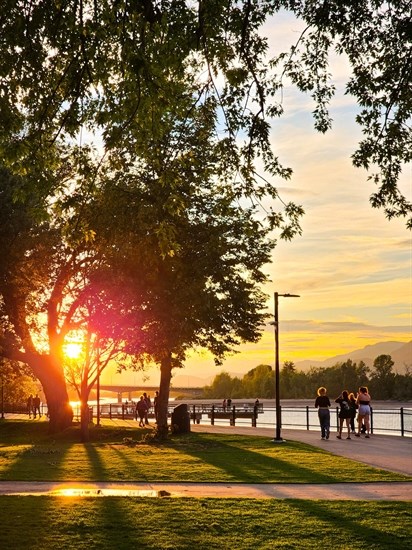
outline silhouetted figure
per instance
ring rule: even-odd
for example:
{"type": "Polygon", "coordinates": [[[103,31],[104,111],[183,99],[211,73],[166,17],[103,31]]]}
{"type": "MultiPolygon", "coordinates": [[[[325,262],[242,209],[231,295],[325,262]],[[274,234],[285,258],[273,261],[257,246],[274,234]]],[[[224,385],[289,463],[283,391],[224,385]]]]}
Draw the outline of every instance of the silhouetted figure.
{"type": "Polygon", "coordinates": [[[38,412],[39,417],[41,417],[40,404],[40,398],[37,393],[36,395],[33,399],[33,410],[34,418],[36,418],[38,412]]]}
{"type": "Polygon", "coordinates": [[[350,423],[351,433],[355,433],[355,421],[357,409],[358,407],[356,401],[356,397],[353,392],[349,394],[350,412],[351,410],[350,423]]]}
{"type": "Polygon", "coordinates": [[[145,427],[145,420],[147,413],[148,409],[146,401],[143,395],[142,395],[136,406],[137,415],[139,416],[139,426],[141,427],[145,427]]]}
{"type": "Polygon", "coordinates": [[[150,396],[149,397],[145,391],[143,394],[143,396],[147,406],[147,410],[145,416],[145,424],[149,424],[148,419],[148,413],[152,405],[151,401],[150,396]]]}
{"type": "Polygon", "coordinates": [[[335,398],[335,402],[339,404],[340,408],[339,415],[339,425],[337,438],[340,439],[342,438],[342,431],[344,422],[346,422],[347,430],[347,439],[351,439],[350,434],[350,427],[351,409],[348,391],[344,390],[336,400],[335,398]]]}
{"type": "Polygon", "coordinates": [[[330,401],[327,395],[327,391],[325,387],[320,387],[317,391],[317,397],[315,401],[315,408],[318,408],[318,416],[320,424],[321,430],[321,440],[329,439],[330,431],[330,413],[329,408],[331,405],[330,401]]]}
{"type": "Polygon", "coordinates": [[[355,435],[359,438],[361,433],[362,428],[362,424],[364,424],[366,429],[366,433],[365,437],[368,438],[370,437],[370,404],[371,398],[368,392],[368,388],[362,385],[359,389],[357,398],[358,412],[358,431],[355,435]]]}
{"type": "Polygon", "coordinates": [[[159,391],[155,391],[153,402],[154,410],[155,420],[156,424],[158,420],[158,410],[159,402],[158,404],[159,398],[159,391]]]}
{"type": "Polygon", "coordinates": [[[33,410],[33,396],[31,393],[27,400],[27,414],[28,414],[30,419],[32,418],[33,410]]]}

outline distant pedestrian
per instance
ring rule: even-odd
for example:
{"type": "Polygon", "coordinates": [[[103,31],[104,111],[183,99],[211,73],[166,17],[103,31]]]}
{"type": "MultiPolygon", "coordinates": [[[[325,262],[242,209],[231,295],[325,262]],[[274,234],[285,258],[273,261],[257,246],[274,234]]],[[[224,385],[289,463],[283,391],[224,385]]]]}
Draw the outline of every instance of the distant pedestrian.
{"type": "Polygon", "coordinates": [[[153,402],[154,411],[155,419],[156,424],[158,420],[158,416],[159,398],[159,391],[155,391],[153,402]]]}
{"type": "Polygon", "coordinates": [[[223,411],[226,411],[227,402],[226,397],[223,401],[222,405],[223,411]]]}
{"type": "Polygon", "coordinates": [[[37,393],[36,395],[33,399],[33,414],[35,419],[37,415],[37,412],[40,418],[41,416],[40,405],[41,403],[40,398],[37,393]]]}
{"type": "Polygon", "coordinates": [[[350,432],[350,424],[351,410],[349,396],[348,391],[343,390],[339,397],[335,399],[335,402],[339,404],[340,408],[339,415],[339,425],[337,437],[338,439],[342,439],[342,434],[343,424],[346,423],[347,431],[347,435],[346,439],[351,439],[350,432]]]}
{"type": "Polygon", "coordinates": [[[139,426],[141,427],[145,427],[145,420],[147,413],[148,409],[146,401],[144,397],[144,395],[142,395],[136,406],[136,410],[137,414],[139,417],[139,426]]]}
{"type": "Polygon", "coordinates": [[[349,394],[350,410],[351,414],[350,419],[350,423],[351,433],[355,433],[355,420],[358,407],[357,403],[356,402],[356,397],[354,393],[353,392],[349,394]]]}
{"type": "Polygon", "coordinates": [[[358,412],[358,431],[355,435],[359,438],[361,434],[362,424],[364,424],[366,429],[366,433],[365,438],[370,438],[370,415],[371,411],[370,407],[371,397],[368,392],[368,388],[365,386],[361,386],[359,390],[357,398],[358,412]]]}
{"type": "Polygon", "coordinates": [[[30,419],[32,418],[33,410],[33,396],[31,393],[27,400],[27,414],[28,414],[30,419]]]}
{"type": "Polygon", "coordinates": [[[330,401],[327,395],[327,391],[325,387],[320,387],[317,391],[317,397],[315,401],[315,408],[318,408],[318,414],[321,430],[321,440],[329,439],[330,433],[330,413],[329,409],[331,405],[330,401]]]}
{"type": "Polygon", "coordinates": [[[145,424],[149,424],[148,417],[148,413],[152,405],[150,395],[149,397],[145,391],[143,394],[143,396],[147,406],[147,410],[145,416],[145,424]]]}
{"type": "Polygon", "coordinates": [[[232,402],[231,398],[228,398],[227,401],[227,407],[230,408],[232,403],[232,402]]]}

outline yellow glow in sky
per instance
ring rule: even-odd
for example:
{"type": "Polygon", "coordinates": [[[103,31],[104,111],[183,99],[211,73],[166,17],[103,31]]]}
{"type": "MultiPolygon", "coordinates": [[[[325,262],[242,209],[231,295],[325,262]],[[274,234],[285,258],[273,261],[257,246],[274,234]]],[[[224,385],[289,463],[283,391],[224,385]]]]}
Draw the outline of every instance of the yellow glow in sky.
{"type": "Polygon", "coordinates": [[[79,358],[82,352],[82,345],[78,343],[72,342],[71,342],[64,345],[64,354],[70,359],[74,359],[79,358]]]}
{"type": "MultiPolygon", "coordinates": [[[[412,337],[412,252],[411,233],[407,230],[404,219],[387,220],[383,211],[372,208],[369,199],[377,189],[366,171],[353,167],[351,158],[363,133],[354,120],[359,110],[353,97],[345,93],[345,85],[350,75],[347,59],[335,56],[332,60],[333,83],[336,87],[336,96],[331,101],[332,130],[323,135],[314,131],[312,113],[314,105],[310,97],[285,84],[280,98],[285,114],[272,123],[272,145],[281,163],[294,169],[291,181],[274,180],[283,201],[301,204],[306,213],[302,221],[303,234],[290,242],[279,241],[267,270],[271,282],[264,288],[268,295],[267,308],[273,314],[273,292],[298,294],[301,298],[279,299],[280,343],[280,361],[323,360],[381,342],[391,341],[408,342],[412,337]]],[[[236,374],[243,374],[261,363],[274,364],[274,328],[267,325],[259,343],[241,345],[240,353],[227,359],[222,367],[215,367],[212,358],[207,355],[190,357],[185,368],[175,374],[191,377],[207,378],[223,371],[236,374]]],[[[272,56],[286,50],[298,39],[303,26],[283,11],[266,25],[272,56]]],[[[412,201],[412,165],[404,166],[399,185],[408,200],[412,201]]],[[[113,370],[108,381],[129,380],[143,379],[142,375],[127,373],[116,375],[113,370]]],[[[153,369],[148,383],[158,383],[159,373],[153,369]]],[[[275,203],[267,206],[280,207],[275,203]]]]}

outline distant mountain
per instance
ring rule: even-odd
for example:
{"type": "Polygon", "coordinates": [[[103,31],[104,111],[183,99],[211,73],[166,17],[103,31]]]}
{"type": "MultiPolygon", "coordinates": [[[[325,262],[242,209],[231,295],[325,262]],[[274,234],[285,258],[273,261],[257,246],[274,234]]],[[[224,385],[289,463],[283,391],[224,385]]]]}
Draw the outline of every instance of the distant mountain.
{"type": "Polygon", "coordinates": [[[393,368],[394,372],[401,374],[405,373],[407,365],[412,366],[412,340],[408,343],[392,341],[386,342],[381,342],[373,345],[369,345],[361,349],[352,351],[345,354],[338,355],[322,361],[306,360],[295,363],[297,370],[307,371],[311,367],[329,367],[339,363],[344,362],[350,359],[355,362],[363,361],[367,366],[372,367],[375,359],[380,355],[390,355],[395,364],[393,368]]]}

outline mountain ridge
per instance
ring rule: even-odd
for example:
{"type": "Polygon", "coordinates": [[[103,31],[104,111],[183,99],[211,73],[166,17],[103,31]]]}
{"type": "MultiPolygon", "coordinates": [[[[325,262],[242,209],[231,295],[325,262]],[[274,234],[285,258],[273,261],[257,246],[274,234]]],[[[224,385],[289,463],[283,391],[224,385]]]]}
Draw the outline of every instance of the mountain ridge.
{"type": "MultiPolygon", "coordinates": [[[[394,363],[393,372],[400,374],[405,374],[408,365],[412,369],[412,340],[408,342],[393,341],[379,342],[344,354],[340,354],[324,360],[311,360],[311,359],[295,362],[295,366],[298,371],[308,371],[310,367],[325,368],[333,366],[337,363],[344,362],[350,359],[358,364],[362,360],[368,367],[372,367],[375,359],[380,355],[390,355],[394,363]]],[[[204,377],[190,376],[183,374],[178,374],[172,378],[172,386],[197,387],[203,387],[211,384],[215,376],[204,377]]],[[[233,372],[229,372],[230,376],[242,378],[247,373],[233,372]]],[[[221,372],[225,372],[224,367],[221,372]]]]}
{"type": "Polygon", "coordinates": [[[326,368],[334,365],[340,362],[344,362],[350,359],[351,360],[358,363],[362,360],[368,367],[372,367],[375,359],[381,355],[390,355],[394,362],[393,371],[399,374],[405,374],[407,366],[412,367],[412,340],[406,343],[395,341],[379,342],[344,354],[340,354],[321,361],[311,360],[304,360],[295,363],[297,370],[307,371],[311,367],[321,367],[326,368]]]}

